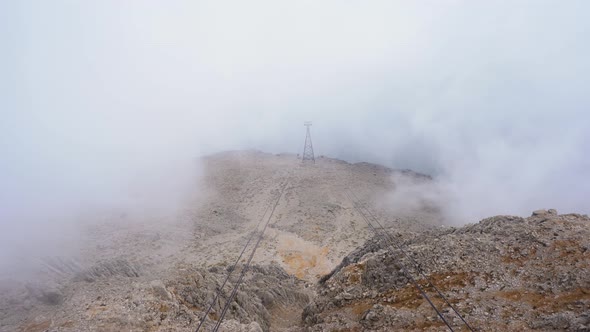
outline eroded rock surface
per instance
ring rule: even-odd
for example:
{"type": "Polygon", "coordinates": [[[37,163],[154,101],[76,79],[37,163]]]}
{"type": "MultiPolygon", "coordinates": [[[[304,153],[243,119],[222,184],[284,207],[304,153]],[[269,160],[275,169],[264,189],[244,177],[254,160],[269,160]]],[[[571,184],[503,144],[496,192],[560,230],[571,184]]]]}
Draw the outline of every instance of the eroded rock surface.
{"type": "Polygon", "coordinates": [[[349,255],[337,269],[317,286],[318,295],[305,310],[302,318],[311,331],[347,329],[354,330],[440,330],[444,325],[410,282],[408,274],[412,275],[443,311],[445,316],[458,329],[464,324],[443,302],[428,283],[426,277],[439,289],[472,326],[486,331],[559,330],[586,331],[590,329],[590,218],[575,214],[559,215],[555,212],[536,211],[528,218],[501,216],[486,219],[474,225],[426,232],[410,239],[396,236],[394,228],[389,230],[394,240],[408,255],[397,248],[388,249],[389,241],[373,239],[349,255]]]}
{"type": "MultiPolygon", "coordinates": [[[[471,325],[481,331],[588,331],[590,327],[590,222],[587,216],[558,213],[554,210],[538,210],[530,217],[498,216],[459,228],[443,227],[437,206],[417,204],[418,211],[399,213],[383,200],[401,177],[424,184],[432,179],[409,171],[397,171],[366,163],[352,164],[328,158],[318,158],[316,164],[303,167],[295,156],[266,154],[257,152],[232,152],[203,158],[205,169],[199,196],[181,214],[170,219],[136,219],[124,214],[109,215],[90,226],[75,257],[46,257],[39,262],[39,272],[33,283],[16,276],[0,276],[0,332],[81,331],[194,331],[237,258],[273,202],[283,192],[259,247],[221,326],[221,331],[442,331],[447,329],[411,283],[413,278],[422,285],[458,332],[462,330],[461,321],[433,292],[426,279],[431,280],[471,325]],[[352,187],[359,201],[367,203],[392,236],[393,245],[390,250],[367,226],[346,193],[352,187]]],[[[210,331],[218,319],[247,259],[249,251],[240,260],[206,320],[204,331],[210,331]]]]}

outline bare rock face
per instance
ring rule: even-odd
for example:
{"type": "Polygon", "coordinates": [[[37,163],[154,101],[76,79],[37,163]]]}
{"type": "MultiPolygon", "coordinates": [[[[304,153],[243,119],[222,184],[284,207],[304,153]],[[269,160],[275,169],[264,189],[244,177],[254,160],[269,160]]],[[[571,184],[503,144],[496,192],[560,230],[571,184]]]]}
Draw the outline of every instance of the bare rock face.
{"type": "Polygon", "coordinates": [[[220,326],[220,331],[245,332],[263,332],[263,330],[258,323],[254,322],[252,322],[248,324],[242,324],[239,322],[235,320],[230,320],[223,322],[220,326]]]}
{"type": "Polygon", "coordinates": [[[76,275],[76,279],[90,282],[94,282],[96,279],[103,278],[107,278],[115,276],[132,277],[140,277],[140,268],[136,265],[124,259],[118,259],[116,260],[106,260],[80,272],[76,275]]]}
{"type": "Polygon", "coordinates": [[[541,216],[554,215],[558,215],[557,210],[553,209],[546,210],[542,209],[541,210],[537,210],[533,211],[532,216],[541,216]]]}
{"type": "MultiPolygon", "coordinates": [[[[282,268],[275,264],[263,266],[257,265],[251,267],[247,276],[238,290],[235,300],[229,308],[226,319],[244,322],[255,322],[259,328],[265,331],[272,330],[272,326],[286,323],[273,320],[276,311],[291,310],[298,314],[309,301],[309,294],[305,291],[307,284],[288,275],[282,268]]],[[[193,271],[184,278],[168,283],[174,290],[180,302],[190,307],[203,308],[204,312],[215,297],[216,291],[222,284],[228,271],[224,269],[213,269],[214,272],[203,270],[193,271]]],[[[238,266],[224,289],[221,297],[214,303],[211,316],[206,319],[207,324],[212,324],[221,312],[239,276],[243,266],[238,266]]],[[[294,324],[298,324],[300,315],[296,314],[294,324]]],[[[202,319],[201,315],[198,320],[202,319]]]]}
{"type": "Polygon", "coordinates": [[[26,287],[32,297],[36,299],[42,303],[48,305],[58,305],[64,302],[64,296],[58,285],[48,284],[27,284],[26,287]]]}
{"type": "Polygon", "coordinates": [[[155,280],[151,282],[150,283],[150,287],[151,286],[154,293],[157,297],[164,301],[171,301],[172,299],[172,295],[170,294],[166,288],[165,284],[160,280],[155,280]]]}
{"type": "Polygon", "coordinates": [[[412,239],[396,239],[409,256],[397,250],[388,250],[386,244],[376,239],[371,240],[351,254],[317,288],[318,295],[304,311],[302,318],[311,331],[342,329],[368,329],[380,331],[401,330],[438,330],[442,323],[420,295],[400,267],[405,266],[409,272],[442,309],[446,318],[458,329],[463,325],[460,319],[435,294],[434,290],[420,271],[443,293],[472,326],[485,331],[556,330],[589,331],[590,293],[590,220],[587,216],[574,215],[559,215],[554,211],[535,211],[530,218],[500,216],[486,219],[474,225],[423,233],[412,239]]]}
{"type": "Polygon", "coordinates": [[[203,195],[190,202],[190,207],[172,220],[158,220],[153,223],[110,217],[89,229],[89,240],[74,258],[45,258],[42,265],[52,283],[25,284],[23,280],[0,280],[0,332],[30,331],[194,331],[202,319],[208,332],[218,320],[246,262],[243,256],[225,286],[223,282],[264,212],[281,192],[281,188],[286,188],[252,262],[221,325],[221,330],[250,332],[269,331],[439,331],[447,329],[411,282],[420,284],[456,330],[462,330],[462,322],[434,291],[433,283],[477,331],[590,330],[590,218],[574,214],[560,215],[553,209],[535,211],[530,217],[498,216],[459,228],[443,228],[436,208],[405,216],[390,208],[384,198],[395,186],[396,176],[407,176],[427,182],[430,178],[407,171],[397,171],[365,163],[353,164],[327,158],[318,158],[315,164],[304,167],[294,156],[278,156],[256,152],[236,152],[204,158],[203,195]],[[389,246],[373,234],[356,211],[346,191],[351,188],[380,217],[397,246],[389,246]],[[206,318],[204,313],[221,288],[221,293],[206,318]]]}

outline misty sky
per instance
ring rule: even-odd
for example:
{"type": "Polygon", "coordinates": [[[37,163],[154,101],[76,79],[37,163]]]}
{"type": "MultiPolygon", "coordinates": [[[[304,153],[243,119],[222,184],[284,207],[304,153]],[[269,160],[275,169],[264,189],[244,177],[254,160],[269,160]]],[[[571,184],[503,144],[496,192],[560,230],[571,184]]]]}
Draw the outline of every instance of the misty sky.
{"type": "Polygon", "coordinates": [[[195,156],[230,149],[252,148],[272,152],[301,153],[304,137],[303,121],[314,121],[312,132],[316,153],[354,161],[367,161],[434,174],[467,222],[497,214],[527,214],[534,209],[556,207],[562,212],[589,213],[590,181],[590,1],[457,1],[273,1],[7,1],[0,3],[0,113],[0,223],[4,228],[33,219],[42,222],[84,204],[106,205],[128,199],[130,190],[174,189],[187,183],[182,175],[191,173],[195,156]]]}

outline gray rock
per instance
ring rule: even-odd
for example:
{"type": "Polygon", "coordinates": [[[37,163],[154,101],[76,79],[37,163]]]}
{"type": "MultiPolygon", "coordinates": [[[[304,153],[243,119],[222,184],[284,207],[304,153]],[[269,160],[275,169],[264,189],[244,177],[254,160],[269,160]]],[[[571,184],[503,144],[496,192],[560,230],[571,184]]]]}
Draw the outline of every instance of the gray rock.
{"type": "Polygon", "coordinates": [[[263,332],[262,328],[260,326],[257,322],[252,322],[248,325],[247,330],[249,332],[263,332]]]}
{"type": "Polygon", "coordinates": [[[368,310],[363,319],[366,320],[374,321],[378,321],[379,320],[379,316],[375,311],[371,310],[368,310]]]}
{"type": "Polygon", "coordinates": [[[314,299],[314,306],[304,310],[304,323],[311,331],[334,330],[346,328],[377,331],[410,330],[437,321],[426,301],[422,301],[410,282],[408,275],[421,279],[420,270],[440,287],[448,298],[462,299],[455,305],[468,321],[481,329],[494,330],[506,320],[505,313],[511,313],[509,319],[523,321],[531,328],[541,330],[568,330],[585,331],[590,324],[583,316],[590,303],[587,299],[554,307],[550,300],[540,300],[538,305],[547,312],[539,317],[531,313],[528,298],[537,299],[566,299],[574,293],[586,288],[590,276],[586,267],[589,233],[587,217],[572,214],[560,215],[552,209],[535,211],[532,217],[495,216],[461,228],[433,230],[402,239],[392,237],[397,244],[389,248],[377,238],[371,239],[344,259],[318,286],[318,295],[314,299]],[[389,304],[382,311],[374,307],[363,312],[361,317],[342,314],[349,308],[361,309],[376,303],[389,304]],[[476,303],[472,299],[483,292],[498,292],[499,296],[476,303]],[[360,279],[352,280],[350,271],[356,271],[360,279]],[[348,301],[346,294],[355,295],[348,301]],[[407,255],[401,252],[398,247],[403,248],[407,255]]]}
{"type": "Polygon", "coordinates": [[[117,259],[119,260],[110,260],[101,262],[87,269],[82,271],[77,274],[75,279],[79,280],[83,280],[89,282],[93,282],[97,279],[102,278],[107,278],[115,276],[134,277],[140,277],[140,270],[138,266],[125,260],[117,259]]]}
{"type": "Polygon", "coordinates": [[[544,209],[541,209],[533,211],[532,216],[543,216],[548,214],[550,213],[546,210],[544,209]]]}
{"type": "Polygon", "coordinates": [[[40,299],[43,303],[51,305],[58,305],[62,303],[63,303],[64,299],[62,292],[58,289],[52,288],[54,289],[50,289],[43,291],[42,296],[40,299]]]}
{"type": "Polygon", "coordinates": [[[60,289],[59,289],[57,285],[46,285],[34,284],[30,284],[25,286],[32,297],[45,304],[50,305],[57,305],[62,304],[64,300],[64,296],[60,289]]]}
{"type": "Polygon", "coordinates": [[[150,282],[150,285],[155,295],[162,300],[166,301],[170,301],[172,300],[172,296],[167,290],[164,283],[160,280],[155,280],[150,282]]]}

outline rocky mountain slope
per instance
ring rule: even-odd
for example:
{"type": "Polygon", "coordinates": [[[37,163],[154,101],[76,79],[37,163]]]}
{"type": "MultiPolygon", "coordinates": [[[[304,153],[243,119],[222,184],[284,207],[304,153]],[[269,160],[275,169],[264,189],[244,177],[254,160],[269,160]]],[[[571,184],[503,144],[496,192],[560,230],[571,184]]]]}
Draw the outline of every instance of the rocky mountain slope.
{"type": "MultiPolygon", "coordinates": [[[[570,330],[575,331],[590,331],[590,218],[574,214],[559,215],[553,210],[548,211],[541,210],[527,218],[500,216],[483,220],[476,224],[463,227],[428,231],[411,238],[394,236],[404,251],[410,253],[408,258],[398,249],[389,249],[385,240],[371,240],[349,255],[333,274],[317,287],[318,295],[304,311],[303,320],[310,331],[339,330],[369,330],[380,331],[403,330],[445,330],[443,323],[411,283],[402,266],[406,266],[410,275],[430,294],[434,302],[456,330],[468,330],[460,319],[420,274],[419,269],[444,295],[473,328],[484,331],[570,330]]],[[[395,235],[395,227],[388,230],[395,235]]]]}
{"type": "MultiPolygon", "coordinates": [[[[302,165],[293,155],[274,155],[257,152],[230,152],[202,158],[203,174],[193,199],[182,212],[166,219],[136,220],[121,214],[107,216],[88,226],[82,235],[85,245],[72,255],[42,258],[35,279],[26,279],[4,274],[0,276],[0,331],[194,331],[231,270],[231,275],[206,320],[203,331],[211,331],[246,262],[247,254],[241,258],[235,269],[230,269],[254,231],[267,219],[269,224],[220,330],[227,331],[362,331],[419,330],[444,331],[446,327],[411,284],[410,275],[431,294],[424,276],[434,283],[469,323],[479,331],[558,330],[586,331],[589,327],[590,284],[590,220],[585,215],[559,215],[554,211],[539,211],[529,218],[499,216],[459,228],[442,226],[437,207],[425,202],[410,213],[392,210],[382,198],[394,189],[400,176],[427,183],[431,178],[408,171],[397,171],[367,163],[352,164],[328,158],[318,158],[316,165],[302,165]],[[360,201],[367,202],[397,243],[393,250],[371,231],[347,194],[351,188],[360,201]],[[278,200],[275,212],[269,220],[269,206],[278,200]]],[[[462,330],[461,321],[433,294],[431,298],[457,330],[462,330]]]]}

